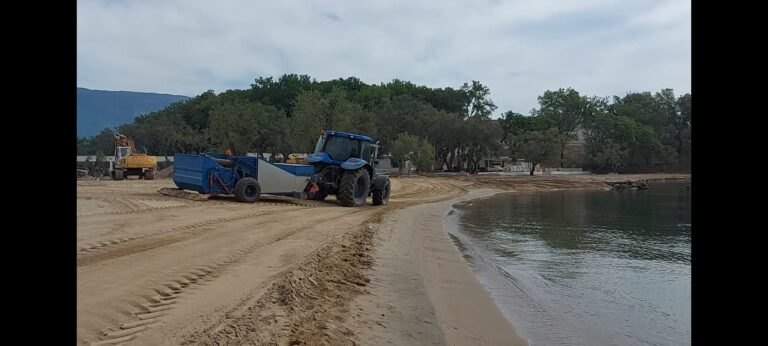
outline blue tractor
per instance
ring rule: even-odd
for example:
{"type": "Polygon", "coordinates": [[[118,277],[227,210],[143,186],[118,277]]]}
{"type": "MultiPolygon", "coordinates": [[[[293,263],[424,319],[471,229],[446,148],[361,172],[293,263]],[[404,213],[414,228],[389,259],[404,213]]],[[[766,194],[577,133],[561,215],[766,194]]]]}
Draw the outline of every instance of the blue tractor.
{"type": "Polygon", "coordinates": [[[372,205],[384,205],[388,203],[391,187],[389,176],[378,174],[375,170],[375,166],[379,145],[367,136],[329,130],[323,132],[317,143],[313,154],[309,156],[308,163],[314,167],[314,173],[310,178],[311,185],[308,197],[317,200],[323,200],[329,195],[336,195],[337,200],[344,206],[351,207],[359,207],[365,204],[368,195],[372,195],[372,205]]]}

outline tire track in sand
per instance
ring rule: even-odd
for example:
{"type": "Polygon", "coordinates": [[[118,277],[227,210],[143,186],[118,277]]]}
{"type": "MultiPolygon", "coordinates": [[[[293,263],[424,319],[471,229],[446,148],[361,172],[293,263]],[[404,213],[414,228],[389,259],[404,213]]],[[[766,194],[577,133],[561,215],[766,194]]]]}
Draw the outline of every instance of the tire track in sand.
{"type": "Polygon", "coordinates": [[[177,298],[188,289],[209,281],[218,276],[230,266],[239,263],[247,256],[256,250],[282,240],[294,234],[300,230],[289,230],[278,233],[267,239],[252,244],[236,252],[232,255],[209,264],[198,265],[181,274],[175,275],[164,283],[152,288],[156,295],[143,297],[142,309],[133,313],[135,320],[122,323],[117,327],[108,328],[101,331],[100,340],[92,342],[91,345],[98,345],[117,344],[134,339],[136,334],[149,328],[152,324],[156,323],[173,308],[177,298]]]}
{"type": "MultiPolygon", "coordinates": [[[[279,232],[265,239],[258,241],[227,256],[207,263],[195,265],[179,274],[171,275],[171,279],[149,289],[157,294],[141,297],[144,301],[140,303],[141,309],[132,313],[134,319],[121,323],[117,326],[102,329],[98,340],[91,342],[90,345],[116,345],[135,339],[140,332],[146,331],[174,309],[177,299],[184,293],[219,276],[232,266],[242,262],[255,251],[276,243],[305,230],[303,227],[279,232]]],[[[318,222],[328,222],[338,216],[330,215],[318,222]]],[[[360,208],[350,212],[355,214],[368,211],[369,209],[360,208]]],[[[368,219],[377,218],[386,210],[381,210],[368,219]]],[[[290,266],[282,271],[292,270],[295,266],[290,266]]],[[[361,226],[354,226],[349,229],[355,229],[361,226]]],[[[265,214],[273,214],[273,211],[265,214]]]]}
{"type": "MultiPolygon", "coordinates": [[[[78,253],[77,266],[83,266],[88,265],[117,257],[121,257],[156,248],[165,246],[185,240],[190,236],[204,232],[210,226],[273,214],[278,211],[262,212],[252,213],[235,217],[212,219],[163,230],[157,232],[141,234],[130,237],[120,237],[100,242],[95,245],[88,245],[78,249],[78,253]],[[158,239],[151,239],[155,237],[162,237],[158,239]]],[[[293,211],[301,208],[281,210],[284,211],[293,211]]]]}

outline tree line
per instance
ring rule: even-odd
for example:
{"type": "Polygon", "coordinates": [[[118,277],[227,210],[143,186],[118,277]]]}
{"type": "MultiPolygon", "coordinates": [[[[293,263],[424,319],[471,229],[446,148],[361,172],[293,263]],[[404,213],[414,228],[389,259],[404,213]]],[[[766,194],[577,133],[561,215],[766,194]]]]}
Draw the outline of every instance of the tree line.
{"type": "Polygon", "coordinates": [[[77,149],[80,155],[110,155],[114,151],[113,132],[117,131],[133,138],[139,150],[153,155],[171,156],[177,153],[199,153],[231,149],[235,154],[258,153],[282,154],[286,159],[290,153],[307,153],[312,151],[321,130],[331,129],[369,135],[383,142],[383,150],[399,162],[410,160],[422,171],[432,171],[441,167],[476,173],[483,158],[503,156],[549,166],[577,165],[597,172],[686,171],[690,170],[690,130],[691,94],[676,97],[670,88],[655,92],[634,92],[612,98],[582,95],[571,88],[548,91],[538,97],[539,106],[527,115],[506,111],[498,120],[490,117],[497,107],[491,98],[489,88],[477,81],[466,83],[459,88],[431,88],[396,79],[388,83],[367,84],[354,77],[319,82],[306,75],[286,74],[278,78],[258,77],[248,90],[228,90],[218,94],[208,91],[188,100],[174,103],[162,110],[137,117],[133,122],[113,129],[104,129],[99,135],[78,138],[77,149]],[[574,162],[566,160],[568,151],[576,139],[581,139],[583,154],[574,162]]]}

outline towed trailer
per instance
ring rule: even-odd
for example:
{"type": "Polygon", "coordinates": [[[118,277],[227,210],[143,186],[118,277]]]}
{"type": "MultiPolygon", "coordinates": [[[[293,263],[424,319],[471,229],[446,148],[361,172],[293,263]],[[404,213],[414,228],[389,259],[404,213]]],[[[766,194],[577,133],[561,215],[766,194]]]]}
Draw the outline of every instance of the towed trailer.
{"type": "Polygon", "coordinates": [[[203,200],[216,195],[234,195],[235,199],[241,202],[252,203],[257,201],[262,194],[280,195],[306,199],[308,194],[311,190],[310,178],[314,172],[314,166],[298,164],[272,163],[261,158],[248,156],[237,156],[215,153],[208,153],[203,155],[176,154],[174,158],[174,166],[173,181],[179,189],[165,188],[159,190],[161,194],[197,200],[203,200]],[[184,190],[196,191],[197,194],[190,193],[184,190]]]}

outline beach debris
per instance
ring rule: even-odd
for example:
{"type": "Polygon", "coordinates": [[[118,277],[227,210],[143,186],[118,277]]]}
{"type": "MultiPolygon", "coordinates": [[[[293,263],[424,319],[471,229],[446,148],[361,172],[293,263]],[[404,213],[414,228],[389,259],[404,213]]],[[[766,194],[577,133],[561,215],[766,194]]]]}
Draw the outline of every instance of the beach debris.
{"type": "Polygon", "coordinates": [[[606,184],[610,185],[613,189],[617,190],[632,189],[646,189],[649,187],[645,181],[620,181],[618,182],[606,182],[606,184]]]}

